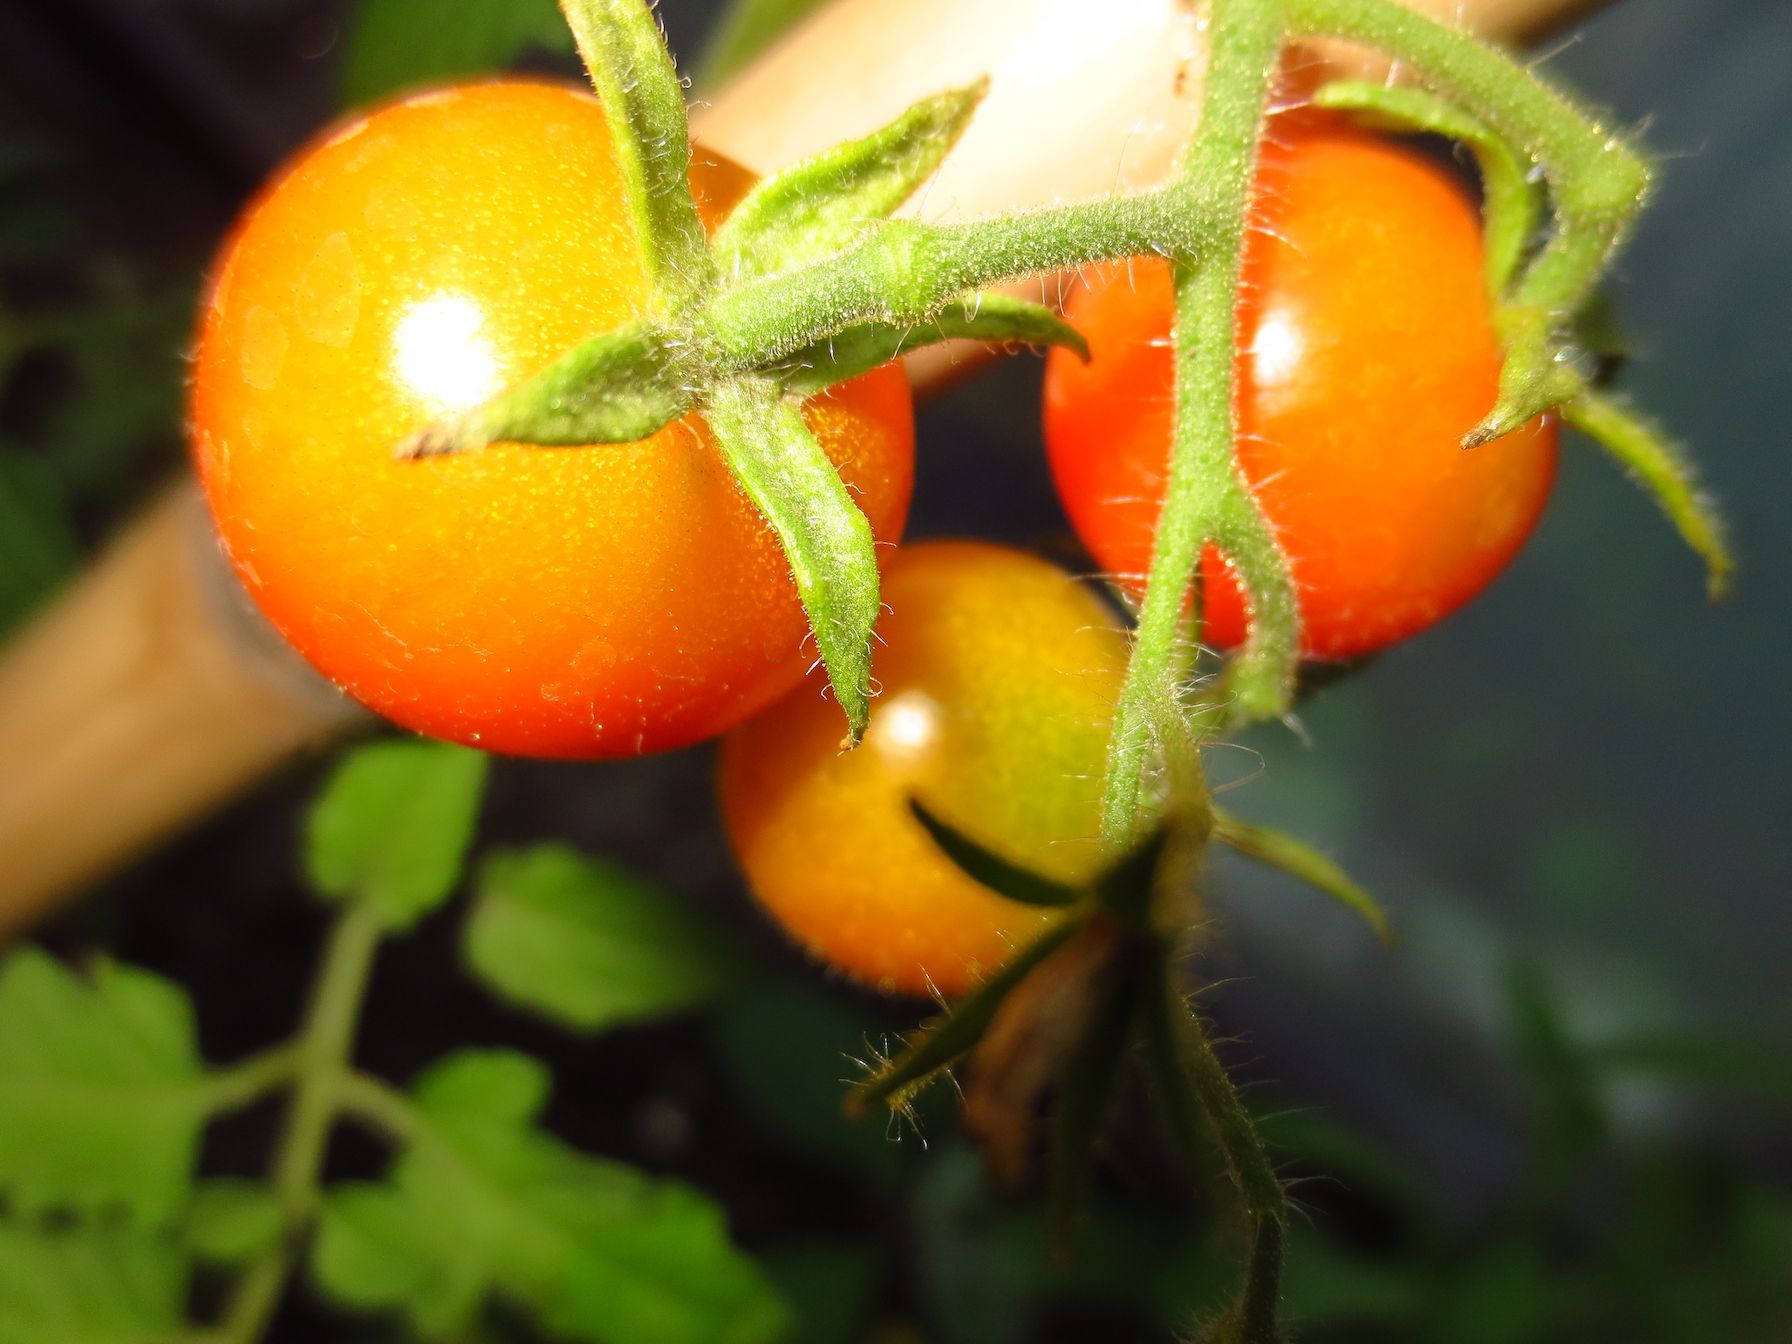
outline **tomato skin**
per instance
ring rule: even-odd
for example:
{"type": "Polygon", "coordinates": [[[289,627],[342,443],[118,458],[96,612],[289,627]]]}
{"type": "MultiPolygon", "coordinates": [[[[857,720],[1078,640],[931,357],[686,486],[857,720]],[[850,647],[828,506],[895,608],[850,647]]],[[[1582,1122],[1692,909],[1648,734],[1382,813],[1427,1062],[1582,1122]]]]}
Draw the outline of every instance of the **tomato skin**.
{"type": "Polygon", "coordinates": [[[893,993],[958,995],[1052,921],[1057,913],[1014,903],[974,883],[947,860],[907,810],[912,796],[981,843],[1026,866],[1070,882],[1091,877],[1100,859],[1097,834],[1108,731],[1129,648],[1107,605],[1063,571],[1031,556],[984,543],[932,542],[904,548],[889,566],[873,671],[880,689],[862,746],[842,754],[837,709],[816,678],[723,738],[719,774],[722,809],[731,844],[761,904],[813,955],[854,978],[893,993]]]}
{"type": "MultiPolygon", "coordinates": [[[[805,671],[807,627],[784,555],[694,414],[638,443],[555,450],[507,445],[453,457],[399,463],[391,454],[403,438],[536,372],[573,345],[636,316],[649,288],[623,203],[607,127],[596,99],[557,85],[506,81],[447,89],[393,103],[330,134],[299,155],[246,212],[224,252],[202,320],[190,400],[191,442],[224,545],[255,601],[310,662],[365,704],[410,729],[499,752],[562,757],[616,756],[670,748],[714,735],[792,687],[805,671]]],[[[912,409],[901,370],[889,366],[810,401],[806,415],[883,542],[900,536],[912,480],[912,409]]],[[[713,217],[751,185],[745,169],[698,154],[692,183],[713,217]]]]}
{"type": "MultiPolygon", "coordinates": [[[[1241,288],[1238,373],[1239,463],[1284,551],[1299,594],[1305,655],[1338,660],[1374,651],[1423,629],[1470,600],[1501,570],[1529,534],[1547,499],[1556,465],[1556,424],[1541,419],[1490,445],[1465,452],[1458,441],[1494,403],[1500,362],[1483,275],[1479,218],[1472,200],[1447,170],[1409,147],[1326,117],[1298,113],[1272,121],[1261,164],[1241,288]]],[[[1148,570],[1172,431],[1174,298],[1167,265],[1155,259],[1107,269],[1065,309],[1093,348],[1088,366],[1059,349],[1049,358],[1044,403],[1045,437],[1054,477],[1075,530],[1103,569],[1137,584],[1148,570]]],[[[1205,641],[1234,646],[1246,635],[1246,604],[1224,559],[1210,547],[1202,563],[1205,641]]]]}

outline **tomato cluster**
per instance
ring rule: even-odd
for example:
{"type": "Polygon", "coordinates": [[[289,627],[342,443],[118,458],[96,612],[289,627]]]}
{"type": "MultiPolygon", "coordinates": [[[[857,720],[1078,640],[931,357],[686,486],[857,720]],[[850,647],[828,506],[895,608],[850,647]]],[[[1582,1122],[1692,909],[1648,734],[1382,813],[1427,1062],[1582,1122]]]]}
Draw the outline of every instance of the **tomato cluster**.
{"type": "MultiPolygon", "coordinates": [[[[510,445],[420,462],[396,461],[394,447],[420,429],[536,372],[573,345],[635,316],[648,290],[601,108],[585,94],[513,81],[452,89],[399,102],[340,129],[303,153],[247,212],[224,252],[204,315],[191,389],[193,447],[225,547],[252,596],[297,649],[356,698],[409,728],[503,752],[587,758],[659,750],[722,734],[721,795],[732,842],[759,897],[808,949],[854,976],[892,990],[958,994],[1050,917],[982,890],[945,860],[906,809],[912,796],[997,853],[1069,882],[1091,874],[1107,733],[1128,650],[1104,603],[1070,576],[1018,553],[972,542],[911,547],[889,563],[875,674],[882,687],[863,747],[842,755],[838,711],[803,674],[805,625],[787,561],[694,414],[638,443],[553,451],[510,445]]],[[[1456,441],[1492,401],[1498,365],[1473,203],[1448,171],[1412,151],[1336,122],[1294,118],[1278,127],[1265,154],[1242,291],[1238,458],[1297,578],[1308,655],[1355,656],[1412,633],[1467,600],[1509,558],[1542,508],[1554,468],[1554,427],[1543,423],[1469,454],[1456,441]]],[[[1143,573],[1152,543],[1172,418],[1169,275],[1159,263],[1114,267],[1069,305],[1094,357],[1051,356],[1044,409],[1050,460],[1072,522],[1101,566],[1122,577],[1143,573]]],[[[884,543],[900,537],[912,478],[912,414],[901,370],[889,365],[811,400],[804,413],[884,543]]],[[[1203,565],[1207,632],[1222,645],[1238,641],[1248,616],[1221,554],[1203,565]]],[[[712,222],[747,190],[745,170],[699,152],[692,185],[712,222]]]]}

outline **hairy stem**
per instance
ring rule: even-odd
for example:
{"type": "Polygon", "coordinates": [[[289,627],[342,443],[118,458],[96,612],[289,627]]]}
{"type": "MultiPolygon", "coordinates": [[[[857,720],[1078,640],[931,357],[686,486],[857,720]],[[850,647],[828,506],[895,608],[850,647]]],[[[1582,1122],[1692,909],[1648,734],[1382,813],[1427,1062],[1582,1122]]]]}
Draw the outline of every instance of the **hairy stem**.
{"type": "MultiPolygon", "coordinates": [[[[1145,596],[1125,685],[1117,707],[1107,769],[1102,826],[1103,843],[1114,853],[1127,849],[1151,818],[1142,795],[1151,749],[1152,704],[1175,692],[1180,669],[1198,638],[1199,610],[1185,623],[1183,614],[1205,541],[1231,529],[1244,544],[1268,538],[1234,463],[1235,302],[1242,263],[1244,232],[1270,78],[1284,35],[1281,5],[1270,0],[1216,0],[1211,9],[1211,55],[1201,129],[1184,163],[1181,185],[1194,218],[1185,225],[1191,244],[1172,252],[1176,283],[1176,423],[1145,596]]],[[[1264,552],[1250,546],[1252,561],[1268,560],[1271,571],[1285,571],[1271,543],[1264,552]]],[[[1267,574],[1245,584],[1255,602],[1275,578],[1267,574]]]]}
{"type": "Polygon", "coordinates": [[[1469,35],[1416,14],[1392,0],[1286,0],[1293,23],[1302,34],[1339,37],[1363,43],[1408,64],[1425,83],[1456,100],[1501,137],[1525,149],[1546,175],[1556,228],[1514,285],[1501,319],[1506,354],[1497,406],[1464,440],[1469,447],[1495,439],[1573,393],[1572,378],[1557,366],[1555,347],[1569,319],[1588,298],[1640,208],[1650,185],[1647,164],[1614,133],[1584,115],[1564,96],[1503,53],[1469,35]]]}
{"type": "Polygon", "coordinates": [[[711,360],[723,372],[761,368],[849,327],[873,321],[914,325],[927,321],[965,291],[1026,274],[1057,270],[1090,261],[1160,252],[1171,239],[1193,248],[1191,222],[1182,191],[1165,189],[957,225],[932,225],[910,220],[892,220],[869,226],[861,240],[833,257],[716,295],[708,310],[711,360]]]}

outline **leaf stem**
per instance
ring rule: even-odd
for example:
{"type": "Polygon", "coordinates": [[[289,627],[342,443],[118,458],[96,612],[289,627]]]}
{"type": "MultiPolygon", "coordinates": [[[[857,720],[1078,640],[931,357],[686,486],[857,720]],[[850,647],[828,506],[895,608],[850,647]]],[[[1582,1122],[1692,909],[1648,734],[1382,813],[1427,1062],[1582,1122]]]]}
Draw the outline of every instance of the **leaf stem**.
{"type": "Polygon", "coordinates": [[[339,1076],[336,1083],[335,1100],[341,1114],[360,1122],[383,1138],[400,1145],[414,1141],[421,1128],[421,1123],[415,1106],[405,1094],[374,1075],[351,1070],[339,1076]]]}
{"type": "Polygon", "coordinates": [[[372,906],[358,903],[347,908],[333,927],[316,979],[303,1028],[295,1044],[296,1080],[287,1122],[274,1157],[270,1180],[288,1233],[282,1243],[250,1264],[233,1289],[215,1337],[218,1344],[252,1344],[262,1335],[288,1283],[297,1254],[296,1237],[314,1215],[319,1197],[319,1179],[369,975],[384,928],[372,906]]]}
{"type": "Polygon", "coordinates": [[[212,1072],[207,1081],[202,1105],[208,1113],[219,1114],[243,1108],[282,1088],[291,1081],[298,1069],[300,1049],[295,1041],[259,1053],[238,1063],[212,1072]]]}

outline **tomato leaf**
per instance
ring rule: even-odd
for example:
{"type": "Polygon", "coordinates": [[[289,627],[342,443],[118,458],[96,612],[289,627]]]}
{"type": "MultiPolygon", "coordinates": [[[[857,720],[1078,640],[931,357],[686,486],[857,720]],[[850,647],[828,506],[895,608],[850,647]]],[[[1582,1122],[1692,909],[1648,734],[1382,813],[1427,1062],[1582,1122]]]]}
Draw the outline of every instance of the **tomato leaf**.
{"type": "Polygon", "coordinates": [[[475,882],[475,898],[463,935],[463,953],[475,974],[502,997],[575,1029],[593,1033],[616,1024],[682,1012],[709,1000],[732,980],[737,958],[714,928],[662,889],[621,868],[560,845],[542,845],[531,849],[494,852],[483,861],[475,882]]]}
{"type": "Polygon", "coordinates": [[[956,298],[925,324],[897,326],[877,322],[851,327],[789,357],[773,371],[787,389],[808,395],[860,374],[913,350],[952,339],[968,339],[993,343],[1067,347],[1086,360],[1089,354],[1086,342],[1073,326],[1045,306],[994,292],[977,292],[956,298]]]}
{"type": "Polygon", "coordinates": [[[708,423],[731,470],[778,536],[793,569],[796,585],[836,696],[847,717],[850,741],[856,744],[864,732],[869,714],[870,636],[880,610],[880,588],[873,533],[826,454],[805,423],[800,408],[764,379],[742,379],[718,384],[704,404],[708,423]]]}
{"type": "Polygon", "coordinates": [[[0,1219],[0,1340],[39,1344],[149,1344],[188,1337],[184,1316],[189,1274],[186,1255],[170,1238],[125,1224],[35,1225],[11,1219],[0,1219]]]}
{"type": "Polygon", "coordinates": [[[282,1214],[272,1190],[263,1183],[237,1178],[215,1178],[199,1184],[185,1218],[185,1241],[206,1260],[227,1264],[244,1262],[274,1245],[282,1232],[282,1214]]]}
{"type": "Polygon", "coordinates": [[[683,311],[706,290],[714,272],[704,231],[689,183],[691,155],[683,88],[651,7],[643,0],[562,0],[562,9],[608,120],[638,242],[665,316],[683,311]]]}
{"type": "Polygon", "coordinates": [[[1351,879],[1337,863],[1304,842],[1275,828],[1249,823],[1218,809],[1213,810],[1213,837],[1244,856],[1280,870],[1311,885],[1362,917],[1384,943],[1393,936],[1386,915],[1372,894],[1351,879]]]}
{"type": "Polygon", "coordinates": [[[414,1135],[383,1181],[342,1184],[328,1192],[311,1261],[314,1279],[327,1294],[351,1306],[401,1312],[418,1333],[432,1337],[467,1331],[493,1298],[529,1310],[554,1337],[622,1344],[771,1344],[789,1327],[785,1310],[756,1265],[729,1244],[721,1211],[688,1187],[578,1153],[533,1126],[547,1093],[548,1071],[533,1059],[512,1053],[468,1051],[432,1067],[412,1092],[414,1135]]]}
{"type": "Polygon", "coordinates": [[[0,1183],[0,1196],[15,1213],[122,1210],[151,1223],[171,1217],[187,1197],[208,1100],[190,1004],[179,987],[151,973],[105,961],[84,978],[41,951],[24,947],[0,962],[0,1183]]]}
{"type": "Polygon", "coordinates": [[[399,457],[415,458],[469,451],[502,441],[548,446],[578,446],[602,443],[629,443],[646,437],[681,416],[693,403],[690,338],[684,333],[648,322],[634,322],[576,345],[541,372],[458,419],[428,427],[398,447],[399,457]]]}
{"type": "Polygon", "coordinates": [[[4,634],[24,619],[75,566],[79,553],[66,501],[51,472],[34,456],[0,447],[0,634],[4,634]]]}
{"type": "Polygon", "coordinates": [[[867,224],[890,215],[930,177],[962,135],[988,88],[987,79],[918,101],[894,121],[867,136],[837,146],[767,178],[751,191],[717,231],[712,246],[723,281],[734,285],[836,254],[852,243],[867,224]]]}
{"type": "Polygon", "coordinates": [[[345,43],[339,95],[344,106],[359,106],[407,89],[505,68],[531,48],[570,49],[570,38],[553,0],[460,0],[445,6],[437,0],[361,0],[354,8],[345,43]]]}
{"type": "Polygon", "coordinates": [[[1081,893],[1076,888],[1035,873],[991,851],[938,818],[919,799],[910,799],[910,811],[949,860],[974,881],[1007,898],[1025,904],[1044,907],[1063,907],[1074,903],[1081,893]]]}
{"type": "Polygon", "coordinates": [[[400,740],[378,743],[355,750],[340,766],[313,807],[307,825],[307,871],[316,890],[328,899],[366,902],[388,929],[405,929],[446,900],[458,883],[476,822],[486,771],[486,757],[478,752],[442,744],[400,740]]]}

